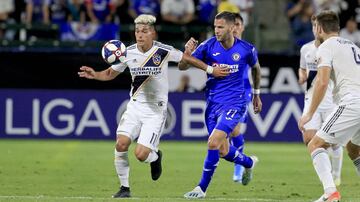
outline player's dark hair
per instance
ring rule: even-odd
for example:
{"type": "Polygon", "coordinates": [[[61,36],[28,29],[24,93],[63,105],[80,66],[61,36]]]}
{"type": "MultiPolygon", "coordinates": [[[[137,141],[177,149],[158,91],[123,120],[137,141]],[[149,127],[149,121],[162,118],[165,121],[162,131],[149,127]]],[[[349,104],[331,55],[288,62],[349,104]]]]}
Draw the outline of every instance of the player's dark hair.
{"type": "Polygon", "coordinates": [[[329,10],[327,10],[320,12],[316,17],[316,21],[318,24],[323,30],[326,34],[333,32],[339,32],[340,28],[339,23],[339,19],[338,15],[334,12],[329,10]]]}
{"type": "Polygon", "coordinates": [[[240,19],[240,20],[243,24],[244,21],[241,15],[239,14],[241,13],[234,13],[235,19],[240,19]]]}
{"type": "Polygon", "coordinates": [[[215,17],[215,19],[223,19],[227,22],[233,23],[234,25],[235,21],[235,14],[231,12],[225,11],[218,13],[215,17]]]}

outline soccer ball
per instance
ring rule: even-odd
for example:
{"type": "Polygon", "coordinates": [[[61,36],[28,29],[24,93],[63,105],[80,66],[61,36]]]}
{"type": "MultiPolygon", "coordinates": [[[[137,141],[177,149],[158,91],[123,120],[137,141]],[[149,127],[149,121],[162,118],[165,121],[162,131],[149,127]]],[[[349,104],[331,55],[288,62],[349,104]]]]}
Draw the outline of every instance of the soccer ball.
{"type": "Polygon", "coordinates": [[[121,41],[117,40],[110,40],[103,45],[101,53],[102,55],[102,57],[105,61],[107,63],[110,65],[115,65],[125,61],[123,60],[125,60],[127,51],[126,52],[126,47],[121,41]]]}

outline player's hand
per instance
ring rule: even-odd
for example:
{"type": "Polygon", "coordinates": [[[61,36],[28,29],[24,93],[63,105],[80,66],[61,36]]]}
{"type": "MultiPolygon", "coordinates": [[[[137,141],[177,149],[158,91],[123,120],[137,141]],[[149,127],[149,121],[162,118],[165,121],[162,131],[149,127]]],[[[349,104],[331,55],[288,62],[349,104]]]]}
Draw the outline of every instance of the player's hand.
{"type": "Polygon", "coordinates": [[[79,77],[81,77],[89,79],[95,79],[96,74],[94,69],[90,67],[86,66],[82,66],[81,68],[80,66],[80,70],[82,71],[78,72],[79,77]]]}
{"type": "Polygon", "coordinates": [[[254,113],[256,114],[261,112],[262,110],[262,102],[259,95],[253,95],[253,103],[254,113]]]}
{"type": "Polygon", "coordinates": [[[298,122],[298,127],[301,132],[304,132],[305,130],[304,125],[310,121],[312,117],[312,115],[308,113],[307,113],[303,115],[298,122]]]}
{"type": "Polygon", "coordinates": [[[192,37],[187,42],[185,45],[185,51],[183,51],[187,54],[191,55],[191,54],[196,48],[198,44],[198,41],[196,40],[192,37]]]}
{"type": "Polygon", "coordinates": [[[224,77],[228,75],[229,75],[230,71],[229,73],[229,67],[220,67],[219,65],[215,64],[211,66],[213,66],[214,67],[212,75],[215,77],[224,77]]]}

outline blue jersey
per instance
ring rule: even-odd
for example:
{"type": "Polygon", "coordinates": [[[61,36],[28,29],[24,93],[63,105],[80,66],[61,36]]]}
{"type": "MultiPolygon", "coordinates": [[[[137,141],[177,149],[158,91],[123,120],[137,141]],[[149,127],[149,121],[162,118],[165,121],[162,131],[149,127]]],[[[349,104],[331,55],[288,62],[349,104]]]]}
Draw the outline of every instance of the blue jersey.
{"type": "Polygon", "coordinates": [[[250,103],[252,99],[252,92],[251,90],[252,88],[249,80],[248,71],[249,66],[247,66],[246,69],[246,71],[245,71],[243,79],[244,79],[245,96],[245,98],[247,101],[247,103],[250,103]]]}
{"type": "Polygon", "coordinates": [[[209,65],[217,64],[221,66],[230,66],[230,74],[223,78],[216,78],[208,74],[208,79],[206,83],[206,96],[208,101],[218,103],[246,104],[245,91],[245,86],[244,77],[247,77],[247,66],[254,66],[258,60],[257,56],[257,52],[254,46],[242,40],[236,38],[232,47],[228,49],[224,49],[222,45],[218,42],[216,38],[212,37],[200,45],[192,55],[200,60],[201,60],[209,65]]]}

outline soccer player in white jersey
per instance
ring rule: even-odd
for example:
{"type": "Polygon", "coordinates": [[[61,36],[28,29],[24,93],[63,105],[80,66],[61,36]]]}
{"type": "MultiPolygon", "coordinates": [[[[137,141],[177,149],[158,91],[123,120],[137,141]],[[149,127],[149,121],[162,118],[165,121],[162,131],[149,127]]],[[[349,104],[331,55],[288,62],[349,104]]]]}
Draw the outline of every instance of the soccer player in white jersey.
{"type": "MultiPolygon", "coordinates": [[[[299,74],[299,84],[305,84],[306,82],[306,87],[304,99],[304,106],[303,113],[306,113],[309,107],[311,102],[311,98],[313,91],[313,84],[315,80],[317,72],[316,59],[316,53],[317,49],[320,44],[320,40],[315,40],[303,45],[300,51],[300,67],[298,72],[299,74]]],[[[302,134],[305,145],[307,145],[314,136],[316,131],[320,129],[321,125],[336,106],[333,101],[332,95],[333,85],[334,85],[332,81],[329,81],[329,85],[326,92],[324,98],[310,121],[304,126],[305,130],[302,134]]],[[[335,183],[338,187],[341,183],[341,173],[343,154],[343,147],[340,145],[333,145],[327,149],[331,158],[332,168],[332,173],[335,183]]],[[[315,34],[315,25],[313,22],[313,31],[315,34]]]]}
{"type": "Polygon", "coordinates": [[[305,130],[304,125],[311,120],[325,95],[330,79],[334,82],[334,86],[333,93],[335,102],[338,106],[334,108],[331,114],[327,117],[320,130],[319,129],[308,145],[308,149],[311,154],[312,159],[315,170],[324,188],[324,194],[315,202],[339,202],[341,197],[335,185],[331,171],[331,163],[326,148],[332,145],[346,145],[350,159],[352,160],[356,168],[357,173],[360,177],[360,78],[360,49],[352,42],[346,39],[339,37],[339,19],[336,13],[332,11],[323,11],[315,17],[315,36],[321,43],[316,54],[317,65],[318,69],[317,76],[314,87],[311,103],[306,113],[303,114],[298,124],[301,131],[305,130]]]}
{"type": "Polygon", "coordinates": [[[115,167],[120,183],[120,190],[112,196],[115,198],[123,198],[130,197],[128,148],[133,140],[137,139],[137,144],[135,148],[135,156],[140,162],[150,163],[152,180],[156,180],[160,177],[162,170],[161,163],[162,153],[158,148],[160,137],[162,133],[167,113],[168,91],[168,62],[172,61],[176,62],[185,61],[202,70],[217,77],[227,76],[229,71],[225,68],[212,67],[170,46],[154,41],[156,34],[154,25],[156,18],[151,15],[140,15],[135,20],[135,35],[137,43],[128,47],[125,61],[118,65],[114,65],[100,72],[95,72],[92,67],[82,66],[78,76],[90,79],[94,79],[103,81],[112,80],[121,73],[128,67],[132,76],[132,87],[130,93],[131,98],[117,128],[117,139],[115,149],[115,167]]]}

